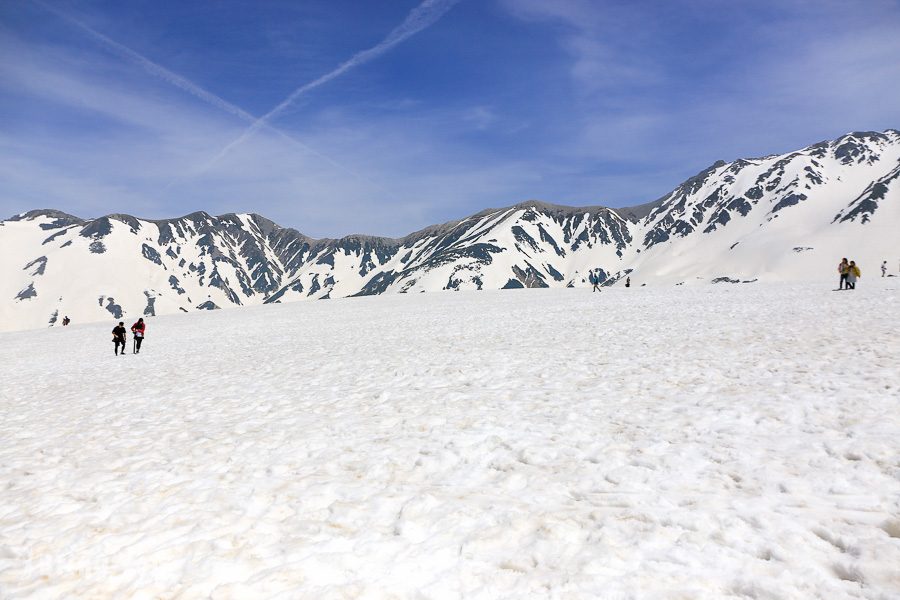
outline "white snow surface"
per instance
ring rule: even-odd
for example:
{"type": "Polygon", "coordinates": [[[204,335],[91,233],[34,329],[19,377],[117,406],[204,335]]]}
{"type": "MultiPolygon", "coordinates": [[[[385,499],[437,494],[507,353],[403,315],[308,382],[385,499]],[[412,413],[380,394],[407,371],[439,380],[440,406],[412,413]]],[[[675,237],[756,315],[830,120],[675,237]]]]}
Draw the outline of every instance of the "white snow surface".
{"type": "Polygon", "coordinates": [[[900,588],[900,281],[870,279],[849,293],[810,284],[765,284],[669,288],[559,289],[393,295],[267,306],[150,318],[142,354],[113,357],[109,323],[0,334],[0,598],[899,598],[900,588]]]}

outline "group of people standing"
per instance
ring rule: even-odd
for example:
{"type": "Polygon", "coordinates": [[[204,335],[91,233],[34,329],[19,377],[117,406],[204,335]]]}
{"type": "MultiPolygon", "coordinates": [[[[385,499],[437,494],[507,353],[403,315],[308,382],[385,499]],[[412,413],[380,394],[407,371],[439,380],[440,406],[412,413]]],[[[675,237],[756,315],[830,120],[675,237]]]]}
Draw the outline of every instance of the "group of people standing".
{"type": "MultiPolygon", "coordinates": [[[[125,356],[126,348],[126,338],[127,332],[124,326],[124,322],[120,321],[116,327],[112,330],[112,340],[114,344],[114,349],[115,355],[119,355],[119,350],[121,345],[121,355],[125,356]]],[[[136,354],[140,352],[142,342],[146,331],[146,327],[143,318],[139,318],[131,327],[134,342],[133,353],[136,354]]]]}
{"type": "Polygon", "coordinates": [[[839,290],[848,289],[846,290],[855,289],[857,280],[861,277],[861,272],[859,268],[853,260],[848,261],[848,259],[844,257],[838,267],[838,271],[840,276],[839,285],[839,290]]]}
{"type": "MultiPolygon", "coordinates": [[[[588,272],[588,277],[589,281],[592,285],[593,291],[597,292],[601,291],[601,285],[604,280],[599,274],[593,272],[593,270],[588,272]]],[[[625,287],[630,289],[631,285],[630,276],[626,278],[625,283],[625,287]]]]}

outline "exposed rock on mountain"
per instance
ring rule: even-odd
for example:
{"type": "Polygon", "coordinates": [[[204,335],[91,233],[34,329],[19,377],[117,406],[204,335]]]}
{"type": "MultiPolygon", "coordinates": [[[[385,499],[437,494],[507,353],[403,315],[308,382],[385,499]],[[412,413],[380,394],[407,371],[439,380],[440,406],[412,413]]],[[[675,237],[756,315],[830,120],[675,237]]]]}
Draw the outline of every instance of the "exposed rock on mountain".
{"type": "Polygon", "coordinates": [[[0,329],[19,329],[57,323],[56,314],[67,313],[77,322],[287,301],[407,292],[587,286],[590,272],[609,286],[628,275],[641,284],[665,284],[819,279],[832,277],[837,259],[851,255],[864,267],[895,257],[897,233],[900,228],[900,132],[889,130],[851,134],[788,154],[715,163],[655,202],[627,208],[565,207],[534,201],[484,211],[458,221],[432,226],[399,239],[356,235],[338,239],[313,239],[255,214],[210,215],[200,211],[177,219],[147,220],[119,213],[88,221],[56,210],[34,210],[0,222],[0,329]]]}

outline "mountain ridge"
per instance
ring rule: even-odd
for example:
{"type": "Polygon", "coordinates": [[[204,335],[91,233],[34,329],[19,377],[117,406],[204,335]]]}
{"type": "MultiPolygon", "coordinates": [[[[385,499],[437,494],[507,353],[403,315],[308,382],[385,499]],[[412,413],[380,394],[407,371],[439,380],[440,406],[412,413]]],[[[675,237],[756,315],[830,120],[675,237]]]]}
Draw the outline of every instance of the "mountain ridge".
{"type": "Polygon", "coordinates": [[[380,240],[394,242],[403,242],[425,233],[454,226],[468,219],[480,217],[498,211],[530,207],[538,208],[547,212],[588,212],[611,211],[615,212],[624,218],[628,215],[660,202],[662,198],[651,202],[627,207],[612,207],[601,205],[591,205],[579,206],[558,204],[535,199],[522,201],[512,205],[485,209],[464,217],[426,226],[400,237],[381,236],[372,234],[353,233],[338,237],[329,237],[315,238],[307,236],[294,227],[280,225],[256,212],[239,213],[231,212],[215,215],[202,210],[196,211],[177,217],[158,219],[145,218],[123,213],[112,213],[90,218],[80,217],[54,208],[36,209],[14,215],[0,222],[28,220],[43,216],[50,217],[59,220],[69,220],[74,224],[85,224],[106,219],[111,219],[126,223],[133,221],[163,225],[186,220],[208,219],[223,220],[245,215],[271,223],[279,229],[294,232],[316,242],[333,242],[351,239],[368,240],[380,240]]]}
{"type": "Polygon", "coordinates": [[[35,209],[0,222],[0,330],[54,324],[66,313],[80,321],[137,314],[147,315],[296,300],[446,290],[582,286],[595,277],[608,287],[631,275],[642,284],[694,284],[700,282],[794,280],[827,277],[834,256],[858,248],[856,256],[869,266],[882,256],[889,259],[900,217],[900,132],[890,128],[884,132],[855,132],[791,152],[729,162],[717,161],[652,202],[627,207],[567,206],[532,199],[423,228],[398,238],[360,234],[316,239],[255,213],[227,213],[215,216],[200,210],[172,219],[143,219],[119,212],[88,220],[56,209],[35,209]]]}
{"type": "MultiPolygon", "coordinates": [[[[779,154],[778,153],[752,157],[740,157],[730,161],[720,159],[687,179],[681,185],[694,179],[706,172],[721,166],[737,163],[769,160],[776,157],[789,156],[808,150],[828,147],[838,141],[856,137],[883,138],[891,133],[900,139],[900,129],[888,128],[883,131],[857,131],[849,132],[833,140],[823,140],[809,145],[800,150],[779,154]]],[[[14,215],[0,221],[13,221],[28,217],[43,216],[57,216],[80,221],[90,221],[103,218],[127,217],[155,223],[184,219],[196,215],[216,218],[238,214],[247,214],[264,217],[258,213],[224,213],[220,215],[213,215],[203,210],[199,210],[177,217],[162,219],[153,219],[121,213],[112,213],[89,218],[79,217],[58,209],[47,208],[32,210],[14,215]]],[[[580,206],[559,204],[536,199],[529,199],[504,207],[490,207],[469,216],[478,216],[482,213],[503,208],[512,208],[531,203],[536,203],[554,208],[577,209],[587,209],[604,208],[617,211],[628,211],[657,203],[664,199],[668,193],[655,200],[627,207],[614,207],[603,205],[590,205],[580,206]]],[[[340,239],[357,235],[368,235],[388,239],[403,239],[366,234],[349,234],[338,238],[318,238],[322,239],[340,239]]],[[[287,229],[295,228],[281,226],[287,229]]],[[[446,223],[457,222],[452,220],[446,223]]]]}

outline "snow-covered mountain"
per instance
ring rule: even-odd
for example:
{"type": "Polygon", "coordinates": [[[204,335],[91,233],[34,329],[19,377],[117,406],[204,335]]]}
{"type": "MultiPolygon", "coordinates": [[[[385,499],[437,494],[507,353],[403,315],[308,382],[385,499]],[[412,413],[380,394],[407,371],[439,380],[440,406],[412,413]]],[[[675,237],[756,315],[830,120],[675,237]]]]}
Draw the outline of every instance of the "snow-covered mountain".
{"type": "Polygon", "coordinates": [[[65,314],[78,322],[296,300],[441,290],[584,286],[591,271],[611,286],[630,275],[634,285],[745,282],[760,280],[818,280],[834,278],[835,265],[843,255],[855,259],[870,276],[885,259],[895,272],[900,258],[900,131],[854,133],[786,154],[714,164],[657,201],[631,208],[566,207],[531,201],[500,209],[490,209],[455,222],[433,226],[399,239],[362,236],[316,240],[254,214],[229,214],[216,217],[200,212],[176,219],[153,221],[120,214],[87,220],[53,210],[35,210],[0,223],[0,329],[21,329],[58,324],[65,314]]]}

